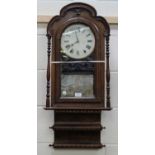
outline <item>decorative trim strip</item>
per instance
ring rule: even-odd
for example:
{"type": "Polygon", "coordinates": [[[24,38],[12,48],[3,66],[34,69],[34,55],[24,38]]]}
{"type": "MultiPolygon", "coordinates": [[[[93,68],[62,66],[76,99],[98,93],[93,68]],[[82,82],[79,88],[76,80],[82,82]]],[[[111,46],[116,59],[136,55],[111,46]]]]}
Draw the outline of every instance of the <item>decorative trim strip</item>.
{"type": "Polygon", "coordinates": [[[96,60],[92,61],[52,61],[49,63],[54,64],[67,64],[72,63],[70,64],[77,63],[105,63],[105,61],[99,60],[94,61],[96,60]]]}
{"type": "Polygon", "coordinates": [[[76,130],[87,131],[98,131],[99,129],[99,131],[103,129],[104,128],[100,125],[80,125],[82,126],[78,125],[55,125],[51,128],[54,130],[73,130],[78,131],[76,130]]]}
{"type": "Polygon", "coordinates": [[[51,48],[51,43],[50,39],[51,41],[51,36],[47,35],[48,42],[47,45],[48,43],[47,52],[47,58],[48,56],[47,60],[48,58],[47,71],[46,77],[47,79],[46,94],[46,107],[50,107],[50,62],[51,48]]]}
{"type": "Polygon", "coordinates": [[[52,146],[55,148],[99,148],[106,147],[106,146],[99,143],[100,144],[55,144],[51,145],[53,144],[49,144],[50,148],[52,146]]]}
{"type": "MultiPolygon", "coordinates": [[[[37,23],[48,23],[52,18],[52,16],[40,15],[38,15],[37,18],[37,23]]],[[[107,21],[109,24],[113,25],[117,25],[118,23],[118,17],[114,16],[106,16],[108,17],[104,17],[107,21]]]]}
{"type": "Polygon", "coordinates": [[[111,108],[111,101],[110,98],[111,100],[110,95],[110,72],[109,57],[110,53],[109,52],[109,39],[110,33],[107,37],[106,35],[106,101],[107,105],[106,106],[107,108],[111,108]]]}
{"type": "Polygon", "coordinates": [[[95,110],[100,110],[109,111],[113,109],[110,107],[105,108],[103,107],[96,107],[98,108],[94,107],[90,107],[92,108],[86,107],[56,107],[52,106],[54,107],[46,107],[43,109],[48,110],[62,110],[66,112],[76,113],[79,112],[77,113],[82,112],[80,113],[87,112],[92,112],[92,110],[96,112],[99,112],[95,110]],[[84,110],[86,111],[83,111],[84,110]]]}
{"type": "MultiPolygon", "coordinates": [[[[65,112],[70,113],[85,113],[83,114],[88,113],[94,113],[92,114],[96,113],[100,113],[101,111],[102,110],[97,110],[91,109],[93,110],[89,109],[91,110],[85,109],[78,109],[80,110],[74,109],[61,109],[59,110],[55,110],[55,112],[60,113],[67,113],[65,112]]],[[[53,110],[48,108],[47,108],[46,110],[53,110]]]]}

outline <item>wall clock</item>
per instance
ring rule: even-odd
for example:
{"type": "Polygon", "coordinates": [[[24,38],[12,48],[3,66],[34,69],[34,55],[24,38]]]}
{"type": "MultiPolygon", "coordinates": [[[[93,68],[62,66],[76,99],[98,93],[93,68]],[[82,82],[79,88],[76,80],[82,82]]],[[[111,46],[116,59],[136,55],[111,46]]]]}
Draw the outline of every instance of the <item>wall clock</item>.
{"type": "Polygon", "coordinates": [[[100,141],[100,133],[103,128],[101,124],[101,110],[111,110],[110,103],[110,82],[109,59],[109,42],[110,30],[109,25],[104,17],[97,16],[96,10],[92,6],[82,3],[72,3],[62,8],[59,15],[52,18],[47,27],[48,48],[47,52],[48,54],[47,77],[47,89],[46,110],[54,110],[54,125],[51,127],[54,131],[54,144],[51,145],[55,148],[100,148],[104,146],[100,141]]]}

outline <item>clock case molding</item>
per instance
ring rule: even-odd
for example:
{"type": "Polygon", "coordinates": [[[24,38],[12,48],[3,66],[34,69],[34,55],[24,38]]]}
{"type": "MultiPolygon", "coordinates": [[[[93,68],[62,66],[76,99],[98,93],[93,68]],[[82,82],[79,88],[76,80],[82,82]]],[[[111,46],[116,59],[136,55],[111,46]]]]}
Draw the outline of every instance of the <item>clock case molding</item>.
{"type": "Polygon", "coordinates": [[[100,148],[106,145],[101,145],[100,138],[100,133],[102,129],[106,128],[101,126],[101,110],[111,110],[110,97],[110,80],[109,57],[109,47],[110,27],[104,17],[98,16],[96,10],[91,6],[87,4],[81,3],[73,3],[61,8],[60,15],[52,18],[47,27],[47,35],[48,43],[47,52],[48,56],[47,75],[47,81],[46,110],[54,110],[54,125],[49,128],[54,130],[54,144],[49,144],[55,148],[100,148]],[[92,60],[97,61],[104,61],[104,63],[95,63],[95,98],[91,99],[75,98],[70,99],[60,98],[60,79],[61,73],[60,71],[61,63],[52,63],[61,61],[61,52],[60,54],[61,46],[61,36],[67,26],[78,23],[84,24],[89,26],[93,32],[95,36],[96,43],[92,58],[92,60]],[[52,42],[52,50],[51,47],[51,40],[52,42]]]}

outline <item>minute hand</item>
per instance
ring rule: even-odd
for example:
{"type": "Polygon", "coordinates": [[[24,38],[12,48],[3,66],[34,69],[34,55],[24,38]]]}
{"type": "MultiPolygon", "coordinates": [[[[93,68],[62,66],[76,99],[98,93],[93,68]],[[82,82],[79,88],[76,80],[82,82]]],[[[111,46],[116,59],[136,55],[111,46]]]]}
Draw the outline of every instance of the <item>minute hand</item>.
{"type": "Polygon", "coordinates": [[[75,30],[76,40],[77,38],[77,43],[79,43],[79,38],[78,40],[77,32],[75,30]]]}

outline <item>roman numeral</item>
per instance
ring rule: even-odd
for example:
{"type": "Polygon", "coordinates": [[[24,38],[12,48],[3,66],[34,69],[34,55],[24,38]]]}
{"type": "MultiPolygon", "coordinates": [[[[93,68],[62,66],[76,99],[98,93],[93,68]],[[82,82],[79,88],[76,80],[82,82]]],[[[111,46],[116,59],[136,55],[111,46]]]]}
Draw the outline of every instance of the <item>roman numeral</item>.
{"type": "Polygon", "coordinates": [[[68,34],[64,36],[69,37],[71,36],[68,34]]]}
{"type": "Polygon", "coordinates": [[[68,43],[70,41],[68,40],[64,40],[65,43],[68,43]]]}
{"type": "Polygon", "coordinates": [[[80,27],[77,27],[77,28],[80,33],[80,27]]]}
{"type": "Polygon", "coordinates": [[[86,36],[88,37],[92,34],[87,34],[86,36]]]}
{"type": "Polygon", "coordinates": [[[91,48],[91,46],[90,45],[86,45],[86,48],[90,50],[91,48]]]}
{"type": "Polygon", "coordinates": [[[80,54],[78,50],[76,53],[78,56],[80,54]]]}
{"type": "Polygon", "coordinates": [[[93,41],[91,40],[87,40],[87,42],[91,43],[93,41]]]}
{"type": "Polygon", "coordinates": [[[66,48],[69,49],[70,47],[70,45],[66,45],[66,48]]]}
{"type": "Polygon", "coordinates": [[[86,50],[83,50],[84,53],[86,53],[86,50]]]}
{"type": "Polygon", "coordinates": [[[73,53],[75,51],[72,49],[71,48],[70,53],[73,53]]]}

